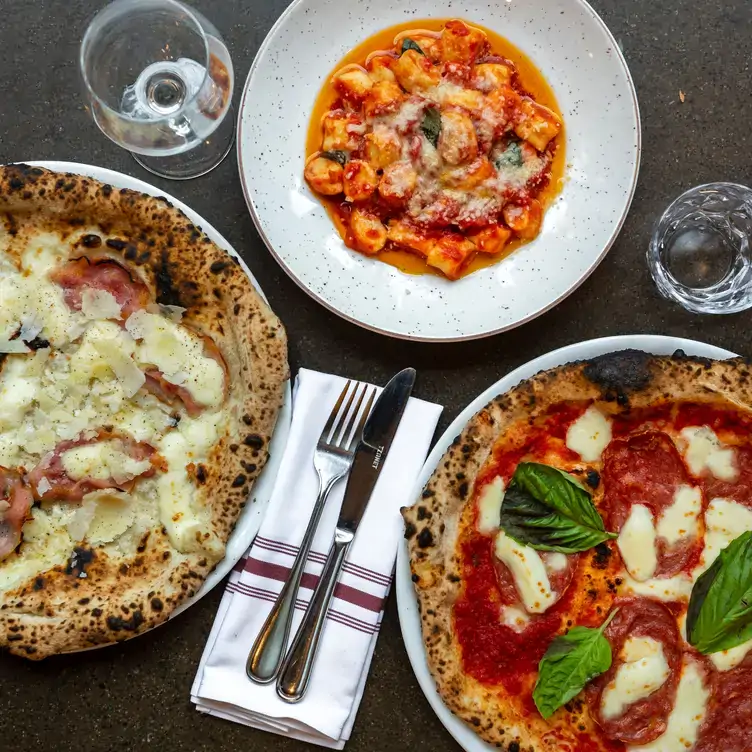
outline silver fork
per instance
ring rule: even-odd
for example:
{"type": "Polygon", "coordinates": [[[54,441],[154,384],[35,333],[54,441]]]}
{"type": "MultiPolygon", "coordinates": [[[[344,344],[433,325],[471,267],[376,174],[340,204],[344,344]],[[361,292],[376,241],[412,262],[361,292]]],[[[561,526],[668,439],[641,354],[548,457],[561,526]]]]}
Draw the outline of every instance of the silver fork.
{"type": "Polygon", "coordinates": [[[293,614],[301,579],[316,530],[329,493],[336,482],[346,475],[353,461],[354,450],[360,438],[376,394],[376,389],[372,387],[364,409],[360,411],[369,386],[356,382],[351,392],[352,381],[348,380],[333,408],[318,440],[313,459],[319,482],[318,496],[306,531],[290,573],[248,656],[246,671],[249,678],[258,684],[268,684],[275,680],[282,664],[289,636],[293,614]],[[346,397],[347,401],[345,408],[341,410],[346,397]],[[355,409],[351,409],[357,395],[355,409]]]}

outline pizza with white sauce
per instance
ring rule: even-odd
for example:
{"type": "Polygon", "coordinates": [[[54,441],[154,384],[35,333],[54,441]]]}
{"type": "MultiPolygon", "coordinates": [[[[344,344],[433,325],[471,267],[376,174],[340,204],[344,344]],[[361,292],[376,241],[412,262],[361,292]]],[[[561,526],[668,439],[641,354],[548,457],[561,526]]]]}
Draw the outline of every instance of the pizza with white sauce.
{"type": "Polygon", "coordinates": [[[0,166],[0,645],[31,660],[126,639],[164,621],[179,605],[194,595],[224,553],[226,542],[266,460],[288,373],[285,331],[238,264],[165,199],[114,187],[80,175],[54,173],[34,166],[0,166]]]}
{"type": "Polygon", "coordinates": [[[714,361],[686,356],[681,350],[668,358],[625,350],[542,372],[495,399],[475,416],[450,447],[414,506],[403,511],[429,666],[444,702],[485,740],[508,752],[749,752],[752,748],[752,473],[752,367],[743,360],[714,361]]]}

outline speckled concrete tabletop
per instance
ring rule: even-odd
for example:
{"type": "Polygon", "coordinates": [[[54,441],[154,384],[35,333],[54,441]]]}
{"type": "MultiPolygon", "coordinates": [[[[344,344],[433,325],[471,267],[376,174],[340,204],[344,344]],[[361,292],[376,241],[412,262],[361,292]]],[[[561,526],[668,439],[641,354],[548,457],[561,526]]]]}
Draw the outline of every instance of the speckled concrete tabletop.
{"type": "MultiPolygon", "coordinates": [[[[145,179],[177,195],[215,225],[244,256],[289,331],[291,368],[303,365],[379,382],[407,363],[419,370],[418,396],[445,404],[441,429],[481,390],[513,368],[551,349],[592,337],[631,333],[659,333],[696,338],[749,355],[752,351],[752,313],[716,318],[695,317],[657,297],[643,258],[654,219],[675,195],[694,184],[716,180],[748,182],[752,171],[752,101],[749,97],[752,5],[748,0],[591,0],[623,49],[638,90],[643,126],[642,168],[633,206],[616,244],[590,279],[555,310],[510,333],[467,344],[421,345],[389,340],[348,324],[312,301],[284,274],[259,239],[243,201],[234,155],[207,177],[181,184],[154,179],[98,131],[83,108],[76,68],[78,45],[89,18],[104,3],[100,0],[0,0],[0,162],[39,159],[69,160],[102,165],[145,179]]],[[[0,749],[15,752],[141,750],[212,752],[241,749],[292,752],[312,747],[198,714],[189,701],[189,688],[222,593],[220,587],[167,626],[123,645],[35,664],[0,655],[0,749]]],[[[352,752],[404,750],[439,752],[459,749],[431,711],[411,671],[400,634],[394,595],[389,600],[366,691],[348,748],[352,752]]],[[[256,50],[288,0],[193,0],[220,29],[230,48],[239,82],[243,82],[256,50]]]]}

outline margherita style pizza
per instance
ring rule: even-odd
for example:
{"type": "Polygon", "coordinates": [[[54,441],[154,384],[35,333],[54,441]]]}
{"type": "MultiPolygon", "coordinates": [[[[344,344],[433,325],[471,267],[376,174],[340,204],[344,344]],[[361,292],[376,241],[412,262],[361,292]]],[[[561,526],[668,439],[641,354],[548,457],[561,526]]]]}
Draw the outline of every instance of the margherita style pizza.
{"type": "Polygon", "coordinates": [[[680,351],[667,358],[626,350],[543,372],[501,396],[477,414],[452,444],[414,507],[403,511],[429,664],[443,701],[484,739],[505,750],[549,752],[749,752],[752,746],[752,366],[738,359],[720,362],[687,357],[680,351]]]}
{"type": "Polygon", "coordinates": [[[85,177],[16,164],[0,169],[0,646],[33,659],[124,639],[155,626],[195,592],[223,555],[228,537],[264,463],[288,374],[285,331],[234,260],[165,200],[115,187],[85,177]]]}

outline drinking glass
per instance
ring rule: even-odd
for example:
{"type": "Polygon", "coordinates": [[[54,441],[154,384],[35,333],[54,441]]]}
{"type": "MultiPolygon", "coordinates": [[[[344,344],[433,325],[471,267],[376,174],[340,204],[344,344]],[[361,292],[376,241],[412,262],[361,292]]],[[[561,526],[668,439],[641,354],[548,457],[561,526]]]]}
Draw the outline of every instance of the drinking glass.
{"type": "Polygon", "coordinates": [[[752,235],[752,189],[739,184],[718,182],[698,186],[687,191],[672,203],[657,222],[647,254],[650,271],[661,294],[693,312],[717,314],[738,312],[752,307],[752,251],[749,246],[752,235]]]}
{"type": "Polygon", "coordinates": [[[114,142],[132,152],[136,160],[150,172],[170,179],[186,179],[203,175],[218,165],[230,150],[234,139],[234,118],[231,114],[234,77],[229,52],[216,28],[198,12],[175,0],[115,0],[96,15],[85,33],[80,52],[80,67],[90,109],[97,126],[114,142]]]}

